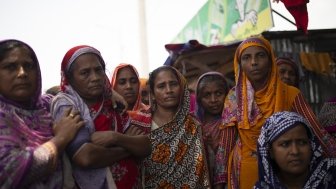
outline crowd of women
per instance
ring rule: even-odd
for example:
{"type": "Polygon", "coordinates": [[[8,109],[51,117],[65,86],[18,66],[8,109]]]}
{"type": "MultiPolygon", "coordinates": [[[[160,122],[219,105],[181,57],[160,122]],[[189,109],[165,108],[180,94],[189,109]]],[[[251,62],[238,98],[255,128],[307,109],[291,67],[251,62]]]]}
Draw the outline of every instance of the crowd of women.
{"type": "Polygon", "coordinates": [[[37,188],[96,189],[177,188],[231,188],[235,189],[266,188],[336,188],[336,140],[320,122],[312,111],[298,88],[299,82],[298,70],[294,61],[285,57],[276,57],[269,42],[262,37],[251,37],[241,42],[234,55],[235,86],[230,89],[224,76],[218,72],[207,72],[199,77],[194,95],[190,93],[186,79],[178,70],[169,66],[161,66],[152,71],[146,81],[141,80],[135,67],[130,64],[119,64],[114,71],[111,79],[105,73],[105,62],[99,51],[93,47],[85,45],[73,47],[65,53],[61,66],[62,75],[59,88],[53,88],[53,94],[42,94],[41,87],[42,81],[38,59],[33,49],[27,44],[21,41],[12,39],[0,41],[0,188],[37,188]]]}

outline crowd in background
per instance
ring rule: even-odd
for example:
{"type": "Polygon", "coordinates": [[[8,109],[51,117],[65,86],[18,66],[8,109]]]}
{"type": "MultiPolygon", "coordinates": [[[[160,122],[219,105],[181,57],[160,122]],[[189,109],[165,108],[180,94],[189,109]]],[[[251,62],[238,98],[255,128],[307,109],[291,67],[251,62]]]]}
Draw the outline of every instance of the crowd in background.
{"type": "Polygon", "coordinates": [[[0,188],[53,188],[108,189],[119,188],[123,189],[150,188],[224,188],[242,189],[257,188],[336,188],[336,138],[335,99],[326,102],[318,116],[315,115],[299,89],[300,77],[297,63],[289,57],[276,57],[269,41],[260,36],[248,38],[241,42],[235,53],[234,59],[235,85],[230,89],[224,74],[215,71],[207,72],[199,77],[194,91],[189,90],[186,78],[174,67],[166,65],[160,66],[152,71],[147,78],[140,78],[136,68],[132,64],[122,63],[115,68],[111,79],[106,74],[105,62],[98,49],[87,45],[76,46],[66,51],[61,66],[62,77],[59,86],[50,87],[45,93],[41,91],[41,74],[38,59],[33,49],[27,43],[13,39],[0,41],[0,188]]]}

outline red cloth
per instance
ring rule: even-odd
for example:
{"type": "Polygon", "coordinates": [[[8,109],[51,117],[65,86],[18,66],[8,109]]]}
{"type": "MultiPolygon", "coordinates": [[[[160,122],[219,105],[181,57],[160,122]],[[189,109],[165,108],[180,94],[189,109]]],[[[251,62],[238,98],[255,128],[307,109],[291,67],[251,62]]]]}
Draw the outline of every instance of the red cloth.
{"type": "MultiPolygon", "coordinates": [[[[141,188],[141,174],[139,164],[136,159],[132,157],[128,157],[119,161],[111,166],[110,167],[114,180],[116,184],[117,188],[141,188]]],[[[112,102],[109,100],[104,102],[104,104],[100,114],[95,118],[94,122],[96,131],[104,131],[113,130],[122,133],[125,129],[124,127],[128,121],[128,115],[123,113],[123,116],[118,115],[113,111],[112,106],[112,102]]],[[[100,103],[97,103],[90,108],[91,113],[99,111],[100,103]]]]}
{"type": "Polygon", "coordinates": [[[294,17],[297,28],[297,30],[301,30],[305,33],[307,33],[308,23],[308,18],[307,3],[310,1],[308,0],[281,0],[284,4],[286,8],[291,14],[294,17]]]}

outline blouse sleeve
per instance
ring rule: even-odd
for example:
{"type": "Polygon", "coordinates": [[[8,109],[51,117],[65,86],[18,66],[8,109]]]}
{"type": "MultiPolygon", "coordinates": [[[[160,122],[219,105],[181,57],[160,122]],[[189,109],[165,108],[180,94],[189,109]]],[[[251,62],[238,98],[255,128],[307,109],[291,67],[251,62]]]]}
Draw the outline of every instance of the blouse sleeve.
{"type": "MultiPolygon", "coordinates": [[[[66,149],[66,151],[70,158],[71,159],[80,148],[83,144],[91,142],[90,133],[87,127],[81,127],[79,131],[77,133],[75,137],[68,145],[66,149]]],[[[69,105],[54,106],[53,115],[55,122],[59,121],[63,116],[66,109],[71,107],[73,106],[69,104],[69,105]]]]}
{"type": "Polygon", "coordinates": [[[306,118],[306,119],[310,124],[315,134],[318,138],[321,143],[322,146],[324,151],[328,157],[336,157],[336,141],[325,129],[319,122],[309,105],[305,100],[302,94],[303,93],[299,93],[297,97],[294,100],[293,106],[293,110],[301,115],[306,118]]]}

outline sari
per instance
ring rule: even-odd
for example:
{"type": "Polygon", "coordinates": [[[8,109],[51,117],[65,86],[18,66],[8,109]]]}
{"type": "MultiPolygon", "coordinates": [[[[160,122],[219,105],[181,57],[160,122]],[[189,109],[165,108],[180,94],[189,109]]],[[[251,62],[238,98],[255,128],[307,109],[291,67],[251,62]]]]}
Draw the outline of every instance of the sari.
{"type": "Polygon", "coordinates": [[[208,162],[209,173],[210,173],[211,184],[214,185],[222,183],[225,183],[224,179],[225,175],[224,169],[223,154],[224,151],[223,146],[223,140],[221,132],[220,127],[222,127],[222,120],[220,116],[208,123],[204,123],[204,109],[201,103],[197,97],[201,93],[197,90],[202,79],[207,76],[213,75],[217,75],[221,77],[225,80],[224,76],[220,73],[216,72],[207,72],[199,77],[196,87],[196,96],[195,111],[195,115],[202,124],[203,139],[204,141],[206,151],[206,155],[208,162]],[[208,141],[210,137],[214,142],[208,141]]]}
{"type": "Polygon", "coordinates": [[[286,189],[287,187],[282,184],[277,176],[273,161],[270,155],[270,149],[274,140],[283,134],[287,131],[294,127],[299,123],[303,124],[307,131],[310,141],[312,156],[310,163],[310,173],[303,188],[306,189],[314,188],[315,189],[332,189],[336,187],[336,182],[334,178],[336,174],[336,158],[324,158],[322,155],[322,149],[320,144],[317,138],[311,128],[310,124],[300,115],[296,113],[292,112],[285,112],[279,112],[274,114],[269,118],[267,120],[261,131],[258,141],[258,159],[259,179],[254,188],[259,189],[270,189],[274,188],[281,189],[286,189]]]}
{"type": "MultiPolygon", "coordinates": [[[[62,78],[61,87],[62,91],[55,96],[52,103],[52,115],[57,120],[64,113],[65,108],[72,107],[79,111],[82,118],[85,122],[85,126],[78,133],[74,139],[67,148],[67,152],[72,159],[84,144],[91,142],[91,134],[96,131],[102,131],[113,130],[117,132],[124,133],[127,129],[129,119],[127,114],[120,115],[113,109],[111,100],[111,88],[107,75],[105,78],[105,86],[102,100],[91,106],[87,106],[83,100],[79,95],[72,87],[65,76],[69,70],[72,63],[81,55],[88,53],[92,53],[98,56],[104,69],[105,65],[99,51],[92,47],[88,46],[76,46],[68,51],[63,60],[61,68],[62,74],[62,78]]],[[[77,186],[82,189],[101,188],[138,188],[137,186],[141,185],[140,176],[137,164],[132,158],[126,158],[115,163],[109,167],[93,169],[86,169],[73,165],[73,173],[77,186]],[[112,173],[113,179],[111,176],[112,173]]]]}
{"type": "Polygon", "coordinates": [[[173,68],[176,73],[177,73],[179,82],[182,87],[181,102],[173,119],[159,128],[151,129],[153,127],[152,114],[153,109],[143,110],[136,113],[131,121],[131,125],[139,128],[149,133],[152,146],[152,154],[144,159],[143,166],[145,174],[144,182],[145,188],[210,188],[210,185],[205,153],[202,138],[202,134],[201,125],[192,114],[189,113],[189,92],[186,85],[186,81],[182,75],[176,70],[173,68]]]}
{"type": "Polygon", "coordinates": [[[49,104],[51,100],[51,95],[41,96],[41,75],[39,63],[33,49],[23,42],[16,40],[5,40],[0,42],[1,45],[13,43],[18,43],[28,48],[32,56],[33,61],[37,64],[37,89],[35,93],[31,98],[31,103],[29,108],[6,98],[0,93],[0,188],[54,188],[63,188],[63,176],[61,160],[55,150],[48,146],[46,142],[50,140],[53,136],[53,131],[52,129],[53,121],[49,111],[49,104]]]}
{"type": "Polygon", "coordinates": [[[129,64],[121,63],[115,69],[111,79],[111,84],[113,89],[115,89],[116,84],[117,80],[117,77],[120,70],[126,67],[130,67],[133,71],[137,77],[139,82],[139,89],[137,93],[137,98],[135,103],[131,111],[136,111],[144,109],[148,109],[148,106],[143,103],[142,104],[141,97],[141,91],[139,75],[136,69],[133,65],[129,64]]]}
{"type": "Polygon", "coordinates": [[[229,92],[226,98],[222,116],[224,125],[224,136],[235,136],[230,138],[234,140],[226,140],[224,145],[225,153],[224,159],[228,160],[226,167],[228,174],[227,182],[229,188],[252,188],[258,177],[256,149],[258,136],[266,119],[276,112],[283,111],[294,111],[304,116],[312,126],[313,130],[320,141],[324,149],[327,156],[336,156],[336,142],[318,122],[316,117],[305,100],[303,96],[297,88],[289,86],[282,82],[278,76],[273,50],[269,42],[265,39],[261,37],[251,37],[242,42],[237,49],[234,58],[234,67],[236,84],[229,92]],[[272,67],[265,86],[264,88],[255,92],[252,86],[246,75],[242,70],[240,66],[240,56],[245,49],[252,46],[257,46],[263,48],[269,55],[272,67]]]}

